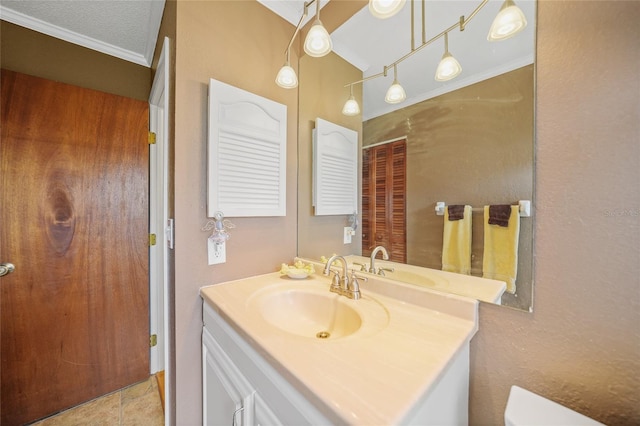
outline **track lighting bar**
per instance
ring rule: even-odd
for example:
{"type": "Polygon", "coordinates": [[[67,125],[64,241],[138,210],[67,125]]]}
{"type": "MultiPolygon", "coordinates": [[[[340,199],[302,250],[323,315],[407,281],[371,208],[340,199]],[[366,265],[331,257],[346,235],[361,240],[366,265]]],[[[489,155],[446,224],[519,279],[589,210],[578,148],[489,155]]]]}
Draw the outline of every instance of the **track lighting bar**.
{"type": "MultiPolygon", "coordinates": [[[[464,16],[460,16],[460,21],[452,25],[430,39],[425,41],[418,47],[412,50],[400,58],[386,66],[383,72],[352,82],[345,84],[344,87],[348,87],[350,85],[357,84],[380,77],[386,76],[386,70],[391,69],[432,43],[441,38],[447,33],[457,28],[463,31],[465,26],[472,20],[483,7],[487,4],[489,0],[483,0],[465,20],[464,16]]],[[[424,29],[424,22],[423,27],[424,29]]]]}
{"type": "Polygon", "coordinates": [[[469,23],[482,8],[487,4],[489,0],[482,0],[479,6],[465,19],[462,15],[459,22],[457,22],[422,44],[388,66],[389,68],[395,65],[399,64],[427,46],[431,44],[435,41],[443,37],[447,33],[457,28],[463,31],[465,26],[469,23]]]}
{"type": "Polygon", "coordinates": [[[294,41],[301,28],[302,24],[302,23],[307,16],[308,14],[308,7],[314,2],[318,0],[312,0],[304,3],[304,9],[299,21],[287,47],[284,54],[288,55],[294,41]]]}
{"type": "MultiPolygon", "coordinates": [[[[445,52],[438,66],[435,79],[439,81],[446,81],[456,77],[462,70],[460,65],[448,51],[448,33],[458,27],[460,31],[464,31],[466,26],[490,0],[482,0],[466,19],[463,14],[457,22],[430,39],[426,41],[425,4],[425,0],[421,0],[422,6],[422,44],[415,49],[414,30],[414,7],[413,0],[411,0],[411,20],[410,24],[411,34],[411,51],[392,63],[383,67],[383,72],[344,85],[344,87],[350,86],[351,95],[353,86],[382,76],[386,77],[388,69],[394,68],[394,81],[387,93],[385,100],[390,103],[396,103],[404,100],[404,92],[397,81],[396,69],[397,65],[440,38],[445,37],[445,52]],[[396,86],[403,96],[396,96],[394,100],[390,100],[390,94],[396,86]]],[[[491,27],[488,39],[490,41],[501,40],[508,38],[521,31],[527,24],[524,16],[513,0],[505,0],[491,27]]],[[[370,11],[375,0],[369,0],[370,11]]]]}

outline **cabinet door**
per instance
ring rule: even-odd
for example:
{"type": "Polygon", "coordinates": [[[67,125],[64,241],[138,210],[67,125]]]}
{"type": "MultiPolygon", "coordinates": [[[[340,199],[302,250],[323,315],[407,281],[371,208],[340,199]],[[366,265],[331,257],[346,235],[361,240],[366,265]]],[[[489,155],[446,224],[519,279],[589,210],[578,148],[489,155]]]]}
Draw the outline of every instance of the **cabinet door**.
{"type": "Polygon", "coordinates": [[[254,413],[255,417],[254,422],[255,426],[279,426],[283,424],[276,416],[270,408],[260,396],[256,392],[254,402],[254,413]]]}
{"type": "Polygon", "coordinates": [[[207,331],[203,329],[203,425],[232,425],[236,426],[253,425],[253,410],[254,390],[240,372],[207,331]]]}

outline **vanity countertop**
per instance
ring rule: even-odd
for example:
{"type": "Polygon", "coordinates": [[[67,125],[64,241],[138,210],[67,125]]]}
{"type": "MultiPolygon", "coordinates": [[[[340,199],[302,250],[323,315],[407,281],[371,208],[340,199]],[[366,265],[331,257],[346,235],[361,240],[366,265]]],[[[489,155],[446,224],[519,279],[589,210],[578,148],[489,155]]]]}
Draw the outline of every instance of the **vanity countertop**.
{"type": "MultiPolygon", "coordinates": [[[[445,271],[424,267],[376,259],[377,267],[395,268],[394,272],[387,272],[384,278],[392,280],[398,280],[424,287],[431,290],[459,295],[490,303],[500,304],[502,296],[507,288],[504,281],[445,271]]],[[[362,264],[370,264],[370,258],[357,255],[345,256],[351,268],[354,261],[362,264]]],[[[323,263],[311,260],[315,265],[323,263]]],[[[305,259],[301,260],[310,261],[305,259]]]]}
{"type": "Polygon", "coordinates": [[[388,324],[380,330],[358,333],[342,338],[325,340],[293,335],[269,324],[251,302],[256,293],[269,286],[293,283],[312,288],[325,288],[329,294],[329,278],[316,273],[303,280],[293,280],[277,272],[203,287],[200,292],[205,302],[218,313],[258,352],[297,389],[322,411],[331,410],[331,418],[337,417],[349,424],[399,424],[426,395],[444,373],[453,358],[469,341],[477,330],[478,302],[461,296],[439,294],[412,286],[393,284],[371,277],[367,283],[361,283],[362,299],[350,300],[343,296],[341,301],[359,309],[365,309],[368,304],[377,303],[382,305],[388,314],[388,324]]]}

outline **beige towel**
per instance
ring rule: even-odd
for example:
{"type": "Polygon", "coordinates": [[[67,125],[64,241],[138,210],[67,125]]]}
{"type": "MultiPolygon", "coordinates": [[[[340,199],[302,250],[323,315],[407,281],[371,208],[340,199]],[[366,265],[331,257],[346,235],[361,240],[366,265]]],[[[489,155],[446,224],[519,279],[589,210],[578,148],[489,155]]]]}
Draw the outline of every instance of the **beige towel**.
{"type": "Polygon", "coordinates": [[[452,272],[470,275],[471,271],[471,251],[472,209],[470,205],[465,205],[463,219],[452,221],[449,220],[449,213],[447,208],[445,209],[443,241],[442,262],[442,270],[452,272]]]}
{"type": "Polygon", "coordinates": [[[489,224],[489,206],[484,206],[484,241],[483,264],[483,277],[504,281],[506,284],[506,291],[512,294],[516,292],[516,283],[518,256],[519,231],[520,225],[519,206],[514,206],[511,206],[511,213],[508,220],[508,226],[502,226],[489,224]]]}

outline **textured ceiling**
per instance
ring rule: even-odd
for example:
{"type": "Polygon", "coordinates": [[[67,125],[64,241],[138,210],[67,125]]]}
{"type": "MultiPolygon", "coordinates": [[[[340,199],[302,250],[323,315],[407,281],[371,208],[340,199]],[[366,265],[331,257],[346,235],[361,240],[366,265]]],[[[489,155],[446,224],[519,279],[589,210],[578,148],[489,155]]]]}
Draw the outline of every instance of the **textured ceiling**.
{"type": "Polygon", "coordinates": [[[150,67],[166,0],[0,0],[0,15],[3,20],[73,43],[132,62],[150,67]]]}

